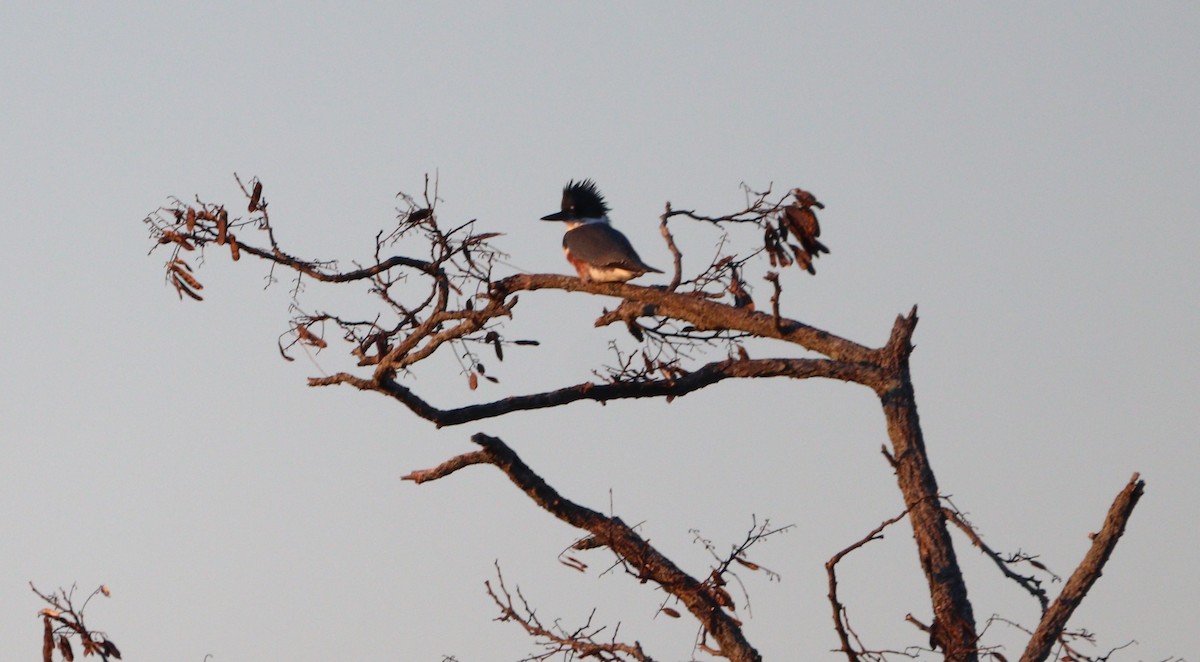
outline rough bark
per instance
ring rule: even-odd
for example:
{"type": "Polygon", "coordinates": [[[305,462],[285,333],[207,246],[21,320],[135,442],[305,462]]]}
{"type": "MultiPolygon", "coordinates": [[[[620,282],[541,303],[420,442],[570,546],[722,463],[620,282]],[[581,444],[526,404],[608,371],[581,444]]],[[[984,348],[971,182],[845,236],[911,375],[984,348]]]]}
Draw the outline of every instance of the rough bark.
{"type": "Polygon", "coordinates": [[[1021,658],[1021,662],[1041,662],[1047,658],[1055,642],[1061,635],[1070,617],[1102,574],[1102,570],[1123,533],[1133,509],[1144,491],[1144,482],[1136,472],[1126,486],[1118,495],[1109,510],[1101,530],[1092,536],[1093,542],[1083,560],[1066,583],[1061,593],[1046,612],[1030,640],[1021,658]]]}
{"type": "Polygon", "coordinates": [[[946,660],[972,662],[977,659],[976,646],[977,637],[973,611],[941,506],[939,489],[927,455],[919,422],[908,360],[912,350],[911,337],[917,321],[915,306],[908,317],[898,317],[887,347],[887,357],[882,366],[889,377],[885,388],[879,393],[886,420],[898,483],[908,510],[921,567],[927,579],[934,617],[931,641],[943,651],[946,660]]]}

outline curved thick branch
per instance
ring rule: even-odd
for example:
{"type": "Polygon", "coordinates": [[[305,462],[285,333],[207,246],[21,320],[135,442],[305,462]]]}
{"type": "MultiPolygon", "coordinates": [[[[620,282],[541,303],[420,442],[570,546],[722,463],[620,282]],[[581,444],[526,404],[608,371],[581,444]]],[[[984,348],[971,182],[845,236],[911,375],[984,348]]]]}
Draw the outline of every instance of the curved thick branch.
{"type": "MultiPolygon", "coordinates": [[[[733,662],[760,662],[761,656],[745,638],[737,620],[724,610],[719,600],[704,583],[690,576],[652,546],[619,518],[609,517],[568,500],[551,487],[498,438],[479,433],[470,438],[481,447],[487,462],[499,468],[540,507],[566,523],[589,532],[599,543],[608,547],[636,571],[638,578],[656,583],[680,601],[700,622],[718,644],[722,655],[733,662]]],[[[416,480],[415,475],[430,472],[446,476],[454,470],[477,462],[473,460],[447,470],[440,467],[412,474],[405,478],[416,480]]]]}
{"type": "Polygon", "coordinates": [[[1124,531],[1129,518],[1144,490],[1144,483],[1136,472],[1126,486],[1117,496],[1109,510],[1101,530],[1093,536],[1093,542],[1083,560],[1068,580],[1059,596],[1044,614],[1021,658],[1021,662],[1041,662],[1047,658],[1055,642],[1062,633],[1070,617],[1102,574],[1103,569],[1124,531]]]}
{"type": "Polygon", "coordinates": [[[578,291],[617,297],[623,300],[618,309],[605,314],[596,323],[600,326],[635,317],[661,316],[688,322],[699,331],[718,329],[739,331],[761,337],[782,340],[840,361],[855,363],[878,363],[881,352],[795,320],[784,318],[777,319],[771,315],[686,294],[673,293],[659,287],[646,287],[621,283],[586,283],[574,277],[542,274],[518,274],[492,283],[492,291],[507,294],[524,290],[557,289],[569,292],[578,291]]]}
{"type": "Polygon", "coordinates": [[[881,381],[881,372],[873,366],[820,359],[771,359],[739,360],[729,359],[711,363],[678,378],[605,384],[584,383],[547,392],[509,397],[491,402],[452,409],[439,409],[393,379],[369,380],[344,373],[308,380],[311,386],[320,386],[346,383],[360,389],[379,392],[396,399],[419,416],[434,423],[439,427],[456,425],[504,415],[513,412],[555,407],[583,400],[602,402],[623,399],[653,397],[679,397],[727,379],[748,378],[788,377],[793,379],[828,378],[867,384],[881,381]]]}

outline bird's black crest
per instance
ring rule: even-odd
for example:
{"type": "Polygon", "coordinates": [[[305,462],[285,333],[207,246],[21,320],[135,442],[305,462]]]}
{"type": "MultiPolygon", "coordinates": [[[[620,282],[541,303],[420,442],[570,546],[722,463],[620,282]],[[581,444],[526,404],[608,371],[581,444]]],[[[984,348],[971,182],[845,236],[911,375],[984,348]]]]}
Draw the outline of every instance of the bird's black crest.
{"type": "Polygon", "coordinates": [[[572,180],[563,188],[562,211],[573,211],[583,216],[592,217],[605,216],[610,209],[594,181],[590,179],[585,179],[577,182],[572,180]]]}

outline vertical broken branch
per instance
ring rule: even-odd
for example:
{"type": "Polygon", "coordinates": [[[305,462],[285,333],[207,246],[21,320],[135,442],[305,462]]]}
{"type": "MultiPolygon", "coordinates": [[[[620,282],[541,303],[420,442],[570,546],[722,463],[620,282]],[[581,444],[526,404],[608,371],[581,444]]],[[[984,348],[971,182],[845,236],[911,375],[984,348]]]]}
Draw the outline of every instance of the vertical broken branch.
{"type": "Polygon", "coordinates": [[[898,483],[908,510],[921,566],[928,583],[934,617],[930,642],[942,649],[946,660],[953,662],[973,662],[977,659],[976,646],[977,637],[973,611],[941,506],[938,486],[925,449],[909,368],[909,357],[913,349],[911,338],[918,318],[915,305],[909,315],[897,318],[881,365],[888,376],[879,393],[887,424],[898,483]]]}

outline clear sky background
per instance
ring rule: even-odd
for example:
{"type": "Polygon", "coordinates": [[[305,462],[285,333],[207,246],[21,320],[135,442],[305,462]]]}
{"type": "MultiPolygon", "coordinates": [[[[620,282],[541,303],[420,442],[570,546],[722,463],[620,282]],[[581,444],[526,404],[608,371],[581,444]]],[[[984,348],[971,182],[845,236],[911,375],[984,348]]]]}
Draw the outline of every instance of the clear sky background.
{"type": "MultiPolygon", "coordinates": [[[[535,219],[555,209],[567,178],[595,177],[614,206],[613,218],[651,264],[670,264],[655,227],[664,202],[716,214],[740,208],[740,185],[808,188],[827,204],[819,275],[787,274],[785,313],[870,346],[884,342],[895,315],[920,304],[913,372],[927,443],[940,483],[999,550],[1030,552],[1065,577],[1081,558],[1116,493],[1137,470],[1148,485],[1120,547],[1072,624],[1098,633],[1095,655],[1137,639],[1114,660],[1200,659],[1197,629],[1200,426],[1200,229],[1200,7],[1194,3],[870,4],[416,4],[380,10],[374,3],[12,3],[0,9],[0,204],[5,217],[0,380],[0,659],[32,659],[40,647],[39,604],[27,587],[111,585],[114,597],[89,609],[90,625],[109,631],[129,659],[230,662],[281,659],[513,660],[532,648],[518,627],[500,622],[482,587],[496,559],[547,621],[614,623],[660,660],[688,660],[696,624],[654,617],[663,595],[619,573],[599,577],[611,557],[593,551],[584,575],[555,561],[577,533],[535,508],[497,472],[480,466],[420,488],[398,477],[471,449],[471,432],[499,434],[566,496],[625,518],[693,574],[705,575],[710,562],[690,528],[724,548],[739,541],[755,516],[797,528],[755,550],[753,559],[781,573],[781,583],[745,572],[753,617],[740,605],[748,636],[769,659],[836,659],[822,563],[903,506],[879,447],[887,440],[877,401],[865,388],[830,382],[727,383],[673,402],[583,404],[439,431],[386,399],[345,389],[307,389],[304,379],[346,367],[339,347],[285,364],[274,347],[289,318],[287,287],[262,288],[266,266],[213,253],[202,272],[207,302],[179,302],[161,277],[165,252],[151,254],[141,218],[174,195],[241,204],[232,173],[263,178],[280,238],[298,254],[367,260],[375,232],[393,224],[396,191],[419,192],[426,171],[440,174],[441,216],[500,232],[513,269],[567,274],[558,229],[535,219]]],[[[504,381],[470,392],[450,361],[415,382],[434,403],[447,407],[578,382],[609,360],[610,339],[632,346],[623,331],[590,326],[608,299],[525,294],[512,333],[543,340],[488,368],[504,381]]],[[[929,620],[929,604],[909,533],[901,527],[842,563],[843,598],[868,645],[893,648],[923,640],[903,615],[929,620]]],[[[977,619],[997,613],[1032,626],[1037,606],[957,536],[977,619]]],[[[717,237],[711,228],[677,224],[696,269],[717,237]]],[[[1017,655],[1024,637],[996,625],[984,640],[1017,655]]],[[[331,308],[338,293],[312,288],[305,305],[331,308]]],[[[795,350],[761,344],[755,357],[795,350]]]]}

